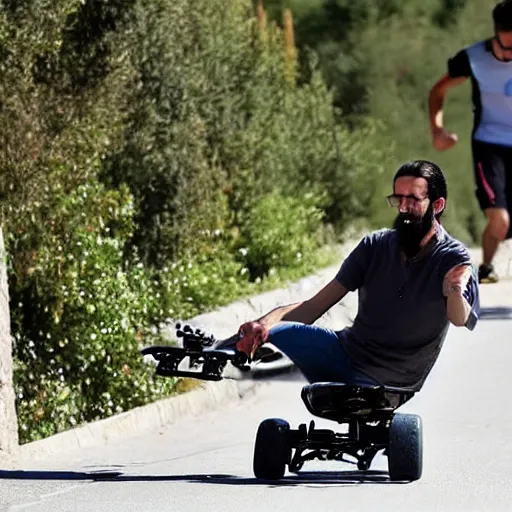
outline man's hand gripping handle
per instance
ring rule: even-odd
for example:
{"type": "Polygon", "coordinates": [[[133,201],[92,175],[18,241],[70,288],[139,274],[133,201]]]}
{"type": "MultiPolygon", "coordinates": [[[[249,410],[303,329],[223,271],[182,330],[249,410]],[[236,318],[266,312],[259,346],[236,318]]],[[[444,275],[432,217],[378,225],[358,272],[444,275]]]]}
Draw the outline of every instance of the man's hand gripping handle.
{"type": "Polygon", "coordinates": [[[256,321],[254,322],[247,322],[242,325],[239,330],[239,338],[236,344],[236,349],[241,352],[245,353],[251,362],[258,348],[268,340],[269,334],[268,329],[260,322],[256,321]]]}

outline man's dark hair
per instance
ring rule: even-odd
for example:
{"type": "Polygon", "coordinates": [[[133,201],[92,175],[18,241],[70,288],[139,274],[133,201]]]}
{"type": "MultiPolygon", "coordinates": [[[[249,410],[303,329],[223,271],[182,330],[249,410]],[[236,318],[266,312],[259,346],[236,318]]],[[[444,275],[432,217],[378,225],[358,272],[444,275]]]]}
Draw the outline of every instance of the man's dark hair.
{"type": "Polygon", "coordinates": [[[503,0],[494,7],[492,14],[494,25],[496,31],[512,32],[512,0],[503,0]]]}
{"type": "MultiPolygon", "coordinates": [[[[413,161],[407,162],[400,166],[394,176],[393,185],[399,177],[409,176],[423,178],[428,182],[428,197],[432,203],[441,197],[447,199],[447,185],[445,177],[440,167],[431,161],[423,160],[415,160],[413,161]]],[[[444,209],[434,216],[438,221],[444,212],[444,209]]]]}

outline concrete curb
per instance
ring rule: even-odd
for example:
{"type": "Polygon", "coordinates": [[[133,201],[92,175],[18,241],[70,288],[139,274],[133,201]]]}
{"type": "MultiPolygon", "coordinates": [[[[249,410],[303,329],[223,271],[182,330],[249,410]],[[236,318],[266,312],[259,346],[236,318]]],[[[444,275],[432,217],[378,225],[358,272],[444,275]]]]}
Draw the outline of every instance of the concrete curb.
{"type": "Polygon", "coordinates": [[[262,383],[250,380],[239,381],[231,380],[201,383],[200,387],[186,393],[165,399],[101,420],[84,425],[55,435],[45,439],[20,446],[16,453],[6,459],[36,459],[56,454],[90,447],[103,445],[112,440],[122,440],[142,433],[151,431],[177,422],[181,419],[202,414],[206,411],[218,409],[230,403],[234,403],[255,392],[262,383]]]}

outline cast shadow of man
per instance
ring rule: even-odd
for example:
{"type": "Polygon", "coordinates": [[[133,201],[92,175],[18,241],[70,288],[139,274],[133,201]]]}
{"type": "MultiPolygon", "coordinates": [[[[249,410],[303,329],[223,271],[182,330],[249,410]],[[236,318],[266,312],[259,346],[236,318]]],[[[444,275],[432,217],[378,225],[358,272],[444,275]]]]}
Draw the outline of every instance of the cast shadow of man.
{"type": "Polygon", "coordinates": [[[306,471],[295,474],[289,474],[279,481],[257,479],[252,477],[243,477],[226,474],[199,474],[163,475],[129,474],[116,471],[94,471],[86,472],[42,470],[0,470],[0,479],[9,480],[60,481],[95,481],[119,483],[126,482],[184,482],[215,485],[245,486],[262,485],[274,487],[313,485],[318,486],[364,484],[398,484],[407,482],[400,482],[390,481],[388,472],[377,470],[360,471],[356,470],[338,471],[306,471]]]}

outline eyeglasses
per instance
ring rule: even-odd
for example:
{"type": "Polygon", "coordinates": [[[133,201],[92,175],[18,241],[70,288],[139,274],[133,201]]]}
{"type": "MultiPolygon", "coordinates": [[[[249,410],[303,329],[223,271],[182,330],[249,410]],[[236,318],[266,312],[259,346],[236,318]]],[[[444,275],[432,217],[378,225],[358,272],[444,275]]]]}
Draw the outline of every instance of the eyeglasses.
{"type": "Polygon", "coordinates": [[[428,199],[428,197],[423,198],[419,198],[413,195],[406,195],[392,194],[387,196],[387,200],[390,206],[395,208],[399,207],[404,199],[408,207],[413,207],[420,204],[426,199],[428,199]]]}

